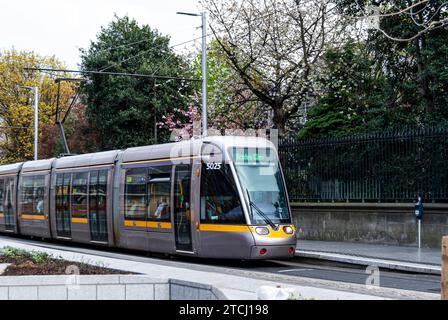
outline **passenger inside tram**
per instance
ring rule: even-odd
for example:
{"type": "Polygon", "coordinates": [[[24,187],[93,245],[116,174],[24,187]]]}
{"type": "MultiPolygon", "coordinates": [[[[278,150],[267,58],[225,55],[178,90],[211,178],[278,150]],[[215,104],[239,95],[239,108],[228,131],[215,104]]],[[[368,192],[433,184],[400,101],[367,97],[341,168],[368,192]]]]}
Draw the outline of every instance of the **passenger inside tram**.
{"type": "Polygon", "coordinates": [[[169,205],[166,198],[162,197],[161,198],[159,202],[158,200],[158,205],[156,210],[155,211],[152,215],[152,218],[159,219],[157,220],[169,219],[170,217],[169,209],[169,205]]]}

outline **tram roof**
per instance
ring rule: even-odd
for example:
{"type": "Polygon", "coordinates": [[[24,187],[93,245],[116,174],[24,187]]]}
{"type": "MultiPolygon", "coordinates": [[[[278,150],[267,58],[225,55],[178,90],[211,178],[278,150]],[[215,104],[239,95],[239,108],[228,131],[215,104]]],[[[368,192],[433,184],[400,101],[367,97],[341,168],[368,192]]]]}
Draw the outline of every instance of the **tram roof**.
{"type": "Polygon", "coordinates": [[[23,163],[22,172],[31,172],[36,171],[51,170],[52,164],[54,162],[55,158],[50,159],[40,160],[34,161],[30,161],[23,163]]]}
{"type": "Polygon", "coordinates": [[[234,146],[239,147],[255,147],[262,148],[271,147],[275,146],[271,142],[264,138],[254,137],[230,136],[211,136],[206,138],[194,139],[173,143],[140,147],[130,148],[124,151],[123,162],[131,162],[156,159],[169,159],[187,157],[198,155],[200,154],[201,146],[205,143],[211,143],[216,145],[223,149],[234,146]]]}
{"type": "Polygon", "coordinates": [[[19,163],[17,163],[5,165],[0,166],[0,175],[11,174],[17,174],[20,170],[23,164],[23,162],[19,163]]]}
{"type": "Polygon", "coordinates": [[[255,137],[233,136],[210,136],[205,138],[195,139],[173,143],[131,148],[129,148],[123,151],[117,150],[58,158],[24,162],[0,166],[0,175],[17,173],[21,170],[24,172],[28,172],[44,170],[50,170],[53,164],[55,169],[114,164],[119,153],[123,152],[123,162],[130,162],[157,159],[166,159],[188,157],[200,154],[201,146],[208,143],[215,144],[221,148],[226,149],[230,147],[242,147],[265,148],[274,146],[271,142],[264,138],[255,137]]]}
{"type": "Polygon", "coordinates": [[[77,167],[92,166],[103,165],[114,164],[115,160],[117,156],[120,151],[115,149],[114,151],[110,151],[95,153],[80,155],[72,156],[61,158],[55,160],[54,168],[58,169],[67,168],[77,167]]]}
{"type": "Polygon", "coordinates": [[[173,158],[186,157],[197,154],[199,150],[201,142],[200,139],[193,139],[191,140],[172,143],[131,148],[125,150],[123,157],[123,162],[132,162],[145,160],[162,159],[169,159],[173,158]]]}

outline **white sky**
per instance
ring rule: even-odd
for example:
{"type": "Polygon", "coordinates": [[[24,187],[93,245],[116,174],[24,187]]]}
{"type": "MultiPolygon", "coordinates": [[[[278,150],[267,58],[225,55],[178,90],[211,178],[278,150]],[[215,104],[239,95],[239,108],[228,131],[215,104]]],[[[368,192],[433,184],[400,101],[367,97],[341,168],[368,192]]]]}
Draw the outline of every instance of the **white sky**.
{"type": "MultiPolygon", "coordinates": [[[[199,37],[201,32],[198,28],[201,24],[201,17],[193,17],[176,15],[176,11],[193,12],[200,12],[199,0],[59,0],[0,0],[0,51],[11,49],[33,51],[42,55],[54,55],[67,64],[69,68],[78,69],[79,57],[79,48],[87,48],[91,40],[95,40],[101,26],[106,26],[114,17],[115,12],[118,16],[126,15],[137,20],[140,25],[147,24],[152,28],[158,29],[162,34],[171,36],[171,45],[190,40],[199,37]]],[[[179,48],[183,50],[193,50],[196,46],[192,43],[179,48]]]]}

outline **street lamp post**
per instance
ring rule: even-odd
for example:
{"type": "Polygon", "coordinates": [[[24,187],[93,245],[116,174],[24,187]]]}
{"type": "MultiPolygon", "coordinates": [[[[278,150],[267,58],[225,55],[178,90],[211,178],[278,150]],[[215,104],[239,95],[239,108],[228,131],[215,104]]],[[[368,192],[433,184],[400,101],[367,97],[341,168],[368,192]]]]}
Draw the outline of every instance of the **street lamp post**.
{"type": "Polygon", "coordinates": [[[202,12],[201,14],[189,13],[181,12],[177,12],[177,14],[191,16],[201,16],[202,20],[202,134],[205,138],[208,134],[208,129],[207,108],[207,29],[206,12],[202,12]]]}
{"type": "Polygon", "coordinates": [[[24,88],[28,89],[33,90],[34,94],[34,160],[38,160],[38,102],[39,98],[38,87],[24,86],[18,86],[18,88],[24,88]]]}

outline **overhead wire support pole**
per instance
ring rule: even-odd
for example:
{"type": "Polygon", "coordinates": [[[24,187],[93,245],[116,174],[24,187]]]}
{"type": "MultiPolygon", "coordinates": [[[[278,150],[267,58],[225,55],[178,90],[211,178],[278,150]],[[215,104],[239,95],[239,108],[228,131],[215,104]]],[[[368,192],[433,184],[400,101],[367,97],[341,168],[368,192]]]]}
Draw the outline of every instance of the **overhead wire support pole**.
{"type": "Polygon", "coordinates": [[[202,107],[203,129],[203,135],[205,138],[208,134],[208,129],[207,106],[207,36],[206,29],[207,31],[206,18],[206,12],[201,12],[202,22],[202,107]]]}
{"type": "Polygon", "coordinates": [[[82,85],[86,80],[79,78],[57,78],[55,81],[58,85],[57,105],[56,108],[56,124],[59,128],[64,149],[66,156],[71,154],[68,144],[63,126],[73,106],[79,97],[82,85]],[[73,99],[62,120],[62,122],[60,118],[60,110],[59,106],[60,100],[60,85],[62,81],[71,82],[80,82],[80,86],[79,86],[73,99]]]}
{"type": "Polygon", "coordinates": [[[34,87],[34,160],[38,161],[38,104],[39,98],[38,87],[34,87]]]}
{"type": "Polygon", "coordinates": [[[202,134],[205,138],[208,134],[208,128],[207,105],[207,25],[206,12],[202,12],[201,14],[182,12],[177,12],[177,14],[181,15],[201,17],[202,19],[202,134]]]}
{"type": "Polygon", "coordinates": [[[33,90],[34,94],[34,160],[38,160],[38,111],[39,95],[39,91],[38,87],[24,86],[16,86],[19,88],[24,88],[28,89],[33,90]]]}

